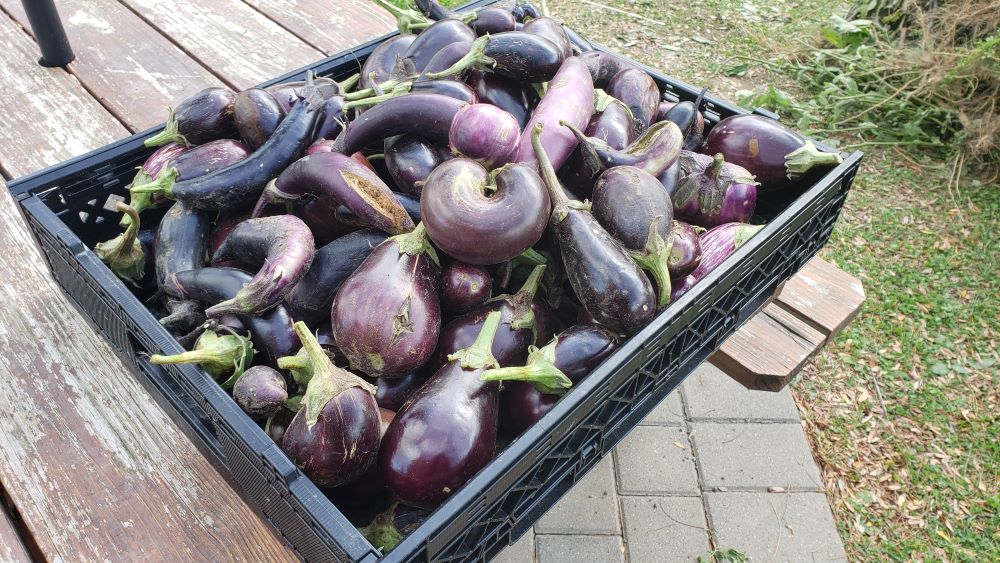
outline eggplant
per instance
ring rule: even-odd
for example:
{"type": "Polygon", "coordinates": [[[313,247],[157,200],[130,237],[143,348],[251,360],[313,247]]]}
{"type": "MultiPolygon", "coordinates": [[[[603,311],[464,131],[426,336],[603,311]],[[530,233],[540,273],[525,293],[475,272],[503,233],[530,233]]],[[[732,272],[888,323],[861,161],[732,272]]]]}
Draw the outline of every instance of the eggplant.
{"type": "Polygon", "coordinates": [[[673,200],[680,181],[681,169],[679,158],[675,162],[668,167],[658,178],[661,184],[673,200]]]}
{"type": "Polygon", "coordinates": [[[225,328],[221,333],[211,330],[204,331],[191,351],[168,356],[154,354],[149,357],[151,364],[159,365],[193,364],[199,366],[214,379],[227,378],[221,385],[225,389],[231,389],[237,381],[252,364],[254,357],[254,348],[249,339],[225,328]]]}
{"type": "Polygon", "coordinates": [[[335,148],[335,141],[331,139],[320,138],[307,147],[302,156],[326,152],[334,152],[335,148]]]}
{"type": "Polygon", "coordinates": [[[385,41],[378,45],[367,59],[361,69],[360,76],[359,89],[366,89],[389,80],[399,58],[403,57],[416,38],[416,35],[408,34],[402,34],[385,41]]]}
{"type": "MultiPolygon", "coordinates": [[[[631,111],[620,101],[598,90],[594,90],[597,97],[596,111],[584,132],[587,137],[601,139],[611,149],[622,150],[628,147],[636,136],[631,111]]],[[[558,171],[560,179],[577,198],[590,199],[594,185],[603,170],[602,166],[594,165],[595,161],[584,154],[584,147],[578,145],[569,158],[558,171]]]]}
{"type": "Polygon", "coordinates": [[[481,378],[486,381],[505,381],[504,391],[501,396],[501,426],[516,437],[544,416],[555,404],[566,390],[566,384],[578,383],[619,346],[619,339],[614,333],[598,324],[579,324],[566,329],[541,349],[533,349],[525,366],[503,367],[486,371],[481,378]]]}
{"type": "Polygon", "coordinates": [[[309,87],[315,88],[318,96],[324,100],[342,93],[341,84],[329,78],[311,76],[306,80],[281,83],[264,88],[276,101],[286,115],[298,101],[307,97],[309,87]]]}
{"type": "Polygon", "coordinates": [[[376,378],[376,401],[380,408],[398,411],[427,379],[422,370],[408,373],[400,377],[376,378]]]}
{"type": "Polygon", "coordinates": [[[493,457],[496,449],[499,384],[481,381],[482,371],[499,365],[490,352],[494,335],[500,323],[500,314],[495,312],[488,315],[474,343],[452,355],[449,363],[436,372],[399,411],[384,436],[378,462],[387,486],[402,503],[433,510],[458,489],[493,457]]]}
{"type": "Polygon", "coordinates": [[[260,88],[250,88],[237,94],[234,104],[234,119],[239,135],[252,149],[256,149],[263,145],[274,132],[284,117],[286,112],[270,93],[260,88]]]}
{"type": "Polygon", "coordinates": [[[681,279],[694,271],[700,263],[701,257],[701,248],[700,239],[695,228],[686,223],[674,220],[671,226],[672,243],[670,252],[669,271],[671,279],[681,279]]]}
{"type": "Polygon", "coordinates": [[[364,473],[375,460],[378,453],[381,433],[380,414],[374,396],[375,388],[356,375],[333,364],[308,328],[304,323],[296,322],[295,329],[312,365],[312,375],[302,400],[302,406],[284,433],[280,447],[298,467],[319,487],[334,487],[353,481],[364,473]]]}
{"type": "Polygon", "coordinates": [[[266,366],[252,366],[237,379],[233,388],[233,397],[236,403],[251,417],[257,419],[267,419],[279,412],[288,398],[288,394],[284,377],[274,369],[266,366]]]}
{"type": "Polygon", "coordinates": [[[351,232],[358,230],[358,227],[342,224],[337,219],[337,212],[341,207],[338,201],[327,199],[318,199],[310,201],[306,198],[288,205],[292,207],[291,214],[299,218],[308,226],[314,237],[315,246],[322,246],[351,232]]]}
{"type": "Polygon", "coordinates": [[[693,272],[682,280],[680,284],[675,284],[672,295],[673,301],[685,293],[694,285],[717,267],[754,235],[762,229],[763,225],[751,225],[743,223],[727,223],[717,226],[702,234],[700,238],[701,254],[700,262],[693,272]]]}
{"type": "Polygon", "coordinates": [[[341,153],[350,154],[385,138],[403,134],[419,135],[435,143],[446,144],[451,124],[456,113],[468,104],[459,100],[439,94],[409,94],[386,101],[366,111],[352,122],[338,140],[341,153]]]}
{"type": "Polygon", "coordinates": [[[637,168],[626,166],[608,168],[599,178],[593,192],[592,213],[599,223],[626,248],[638,265],[651,274],[656,283],[659,295],[658,307],[664,307],[669,303],[671,290],[669,267],[672,246],[671,233],[671,222],[673,218],[673,204],[657,178],[637,168]]]}
{"type": "Polygon", "coordinates": [[[683,151],[679,159],[682,177],[673,195],[673,206],[677,215],[705,228],[711,228],[724,223],[739,222],[746,222],[752,217],[755,209],[757,196],[757,183],[747,170],[739,166],[726,162],[720,152],[714,157],[683,151]]]}
{"type": "Polygon", "coordinates": [[[545,132],[542,143],[554,168],[560,168],[578,144],[578,140],[571,131],[558,125],[564,121],[579,129],[585,127],[589,123],[594,111],[594,89],[590,74],[580,57],[570,57],[564,61],[559,71],[550,83],[547,91],[535,109],[525,128],[514,161],[534,164],[538,161],[532,146],[531,132],[537,123],[542,125],[545,132]]]}
{"type": "Polygon", "coordinates": [[[531,137],[537,156],[539,169],[553,205],[550,221],[551,231],[558,244],[564,268],[575,294],[582,305],[601,323],[618,332],[633,333],[650,321],[656,311],[654,291],[647,277],[628,254],[625,248],[604,229],[582,203],[568,199],[558,182],[551,162],[542,146],[541,135],[543,125],[535,124],[531,137]]]}
{"type": "Polygon", "coordinates": [[[133,191],[148,191],[152,193],[162,193],[168,197],[186,202],[197,208],[215,210],[234,208],[252,205],[256,201],[267,182],[274,178],[298,157],[313,141],[313,133],[323,101],[311,90],[308,98],[294,106],[267,142],[247,158],[230,166],[199,177],[178,182],[169,189],[153,187],[143,190],[133,187],[133,191]]]}
{"type": "MultiPolygon", "coordinates": [[[[207,213],[187,206],[181,202],[175,202],[161,220],[154,243],[156,259],[155,267],[157,286],[163,288],[170,276],[178,272],[200,268],[205,264],[208,246],[208,238],[211,221],[207,213]]],[[[160,319],[161,324],[171,330],[187,332],[203,322],[205,318],[203,311],[190,302],[168,300],[169,315],[160,319]]]]}
{"type": "Polygon", "coordinates": [[[213,255],[212,262],[233,261],[246,266],[261,267],[253,279],[232,298],[213,305],[204,311],[208,317],[217,317],[227,314],[256,314],[266,311],[279,303],[305,274],[313,260],[314,242],[312,231],[299,219],[291,214],[245,220],[237,226],[213,255]]]}
{"type": "Polygon", "coordinates": [[[537,104],[538,98],[534,89],[513,79],[477,69],[471,69],[468,74],[467,82],[473,89],[480,103],[488,103],[506,111],[516,118],[520,127],[524,127],[531,115],[532,108],[537,104]]]}
{"type": "Polygon", "coordinates": [[[452,11],[444,7],[436,0],[415,0],[414,3],[419,10],[433,20],[437,21],[451,17],[453,15],[452,11]]]}
{"type": "Polygon", "coordinates": [[[440,148],[424,138],[413,135],[402,135],[386,139],[385,144],[385,163],[390,175],[395,183],[397,189],[419,197],[422,191],[424,183],[431,172],[450,157],[446,150],[440,148]]]}
{"type": "MultiPolygon", "coordinates": [[[[468,25],[457,19],[448,18],[434,23],[420,33],[402,55],[402,60],[407,61],[412,64],[412,68],[417,72],[423,72],[427,65],[438,53],[451,44],[458,42],[472,43],[477,38],[476,34],[468,25]]],[[[400,67],[397,63],[397,72],[400,67]]],[[[410,75],[407,71],[404,75],[410,75]]]]}
{"type": "MultiPolygon", "coordinates": [[[[421,219],[419,198],[406,194],[395,192],[391,192],[393,196],[406,212],[413,224],[419,223],[421,219]]],[[[336,209],[334,217],[340,224],[361,228],[368,227],[369,223],[345,206],[341,205],[336,209]]]]}
{"type": "Polygon", "coordinates": [[[348,359],[352,368],[372,377],[401,376],[422,366],[430,357],[437,341],[440,328],[440,306],[438,292],[439,260],[421,223],[410,233],[394,236],[381,243],[343,284],[337,293],[332,306],[331,325],[337,345],[348,359]]]}
{"type": "MultiPolygon", "coordinates": [[[[512,14],[517,22],[523,22],[532,19],[541,17],[541,13],[539,9],[529,2],[518,2],[512,9],[512,14]]],[[[419,3],[422,0],[418,0],[419,3]]]]}
{"type": "Polygon", "coordinates": [[[473,265],[458,261],[454,261],[443,268],[441,276],[441,305],[444,310],[453,314],[462,314],[470,311],[486,302],[492,295],[492,279],[487,269],[481,266],[473,265]]]}
{"type": "Polygon", "coordinates": [[[124,232],[111,240],[97,243],[94,248],[94,252],[108,267],[117,276],[133,285],[138,286],[138,282],[144,277],[146,265],[146,255],[138,238],[140,227],[139,215],[133,208],[119,201],[116,205],[116,211],[130,216],[130,221],[124,232]]]}
{"type": "Polygon", "coordinates": [[[592,78],[593,88],[607,89],[613,77],[622,71],[628,69],[636,69],[635,65],[622,57],[602,51],[591,51],[580,55],[579,58],[586,66],[592,78]]]}
{"type": "Polygon", "coordinates": [[[443,251],[454,258],[475,265],[497,264],[511,259],[535,244],[544,232],[549,208],[549,199],[538,175],[529,166],[514,164],[506,166],[493,175],[475,161],[457,157],[438,166],[428,178],[421,196],[421,215],[431,240],[443,251]]]}
{"type": "Polygon", "coordinates": [[[234,138],[237,134],[234,116],[234,103],[237,95],[231,90],[225,88],[211,87],[203,90],[186,99],[171,111],[163,131],[146,139],[143,144],[148,148],[174,142],[190,145],[200,145],[215,139],[234,138]]]}
{"type": "Polygon", "coordinates": [[[414,94],[436,94],[446,96],[470,104],[474,104],[478,102],[478,97],[471,87],[463,83],[453,79],[435,79],[433,80],[421,80],[414,83],[410,88],[410,92],[414,94]]]}
{"type": "Polygon", "coordinates": [[[579,141],[586,169],[590,171],[598,171],[616,166],[632,166],[643,170],[654,176],[659,177],[677,160],[683,140],[681,133],[677,126],[671,122],[664,121],[654,124],[624,150],[616,150],[607,145],[603,140],[586,136],[574,124],[562,122],[559,123],[574,134],[579,141]]]}
{"type": "Polygon", "coordinates": [[[488,36],[489,40],[484,49],[484,55],[493,62],[489,70],[498,74],[524,82],[543,82],[553,80],[566,59],[558,46],[550,40],[536,34],[523,31],[510,31],[488,36]]]}
{"type": "Polygon", "coordinates": [[[472,104],[461,109],[457,112],[449,130],[449,144],[455,154],[474,160],[489,170],[507,163],[520,143],[520,127],[515,116],[495,106],[488,104],[472,104]]]}
{"type": "Polygon", "coordinates": [[[405,210],[389,189],[373,171],[352,158],[336,152],[328,152],[306,156],[294,162],[266,187],[255,209],[254,215],[258,214],[267,203],[296,202],[305,198],[326,202],[336,202],[347,207],[367,224],[391,234],[399,234],[411,231],[414,224],[405,210]]]}
{"type": "Polygon", "coordinates": [[[221,139],[191,148],[177,155],[163,165],[158,174],[147,183],[132,186],[129,191],[137,196],[155,197],[163,197],[162,194],[171,191],[178,181],[191,180],[231,166],[247,158],[252,152],[243,142],[227,139],[221,139]]]}
{"type": "Polygon", "coordinates": [[[377,246],[387,238],[385,234],[373,229],[368,229],[350,233],[327,244],[315,252],[310,268],[285,298],[285,304],[294,319],[304,322],[313,329],[329,321],[329,315],[335,294],[343,282],[355,271],[377,246]]]}
{"type": "Polygon", "coordinates": [[[608,85],[608,93],[629,107],[633,116],[637,134],[646,130],[650,125],[657,112],[660,96],[659,90],[654,80],[645,72],[636,68],[625,69],[614,75],[608,85]]]}
{"type": "MultiPolygon", "coordinates": [[[[460,40],[447,45],[438,51],[427,63],[423,68],[419,69],[421,74],[427,73],[428,74],[438,73],[447,70],[460,61],[471,51],[472,42],[460,40]]],[[[445,78],[456,80],[460,79],[461,72],[445,78]]]]}
{"type": "Polygon", "coordinates": [[[842,163],[843,159],[839,154],[819,151],[813,143],[775,120],[755,115],[736,115],[724,119],[714,126],[706,137],[702,151],[709,155],[722,154],[726,162],[740,166],[752,174],[759,183],[758,190],[767,193],[792,190],[798,187],[800,178],[814,168],[829,167],[842,163]]]}
{"type": "Polygon", "coordinates": [[[535,34],[545,38],[552,42],[557,48],[563,61],[573,55],[572,46],[570,41],[563,28],[562,24],[553,18],[545,16],[532,19],[524,24],[520,31],[535,34]]]}
{"type": "MultiPolygon", "coordinates": [[[[186,146],[180,143],[168,143],[160,147],[151,154],[139,168],[129,187],[146,184],[152,181],[159,173],[163,166],[176,156],[188,150],[186,146]]],[[[166,199],[161,197],[158,202],[152,194],[130,193],[130,199],[128,205],[140,214],[145,210],[159,207],[166,199]]],[[[124,213],[119,224],[123,228],[127,227],[131,219],[128,213],[124,213]]]]}
{"type": "Polygon", "coordinates": [[[237,225],[250,218],[250,211],[242,210],[234,212],[220,212],[215,220],[215,224],[210,233],[208,239],[207,256],[210,257],[214,254],[237,225]]]}
{"type": "Polygon", "coordinates": [[[489,7],[480,9],[475,12],[475,18],[468,24],[478,36],[514,31],[516,23],[514,16],[510,10],[496,7],[489,7]]]}
{"type": "MultiPolygon", "coordinates": [[[[339,95],[328,98],[323,102],[317,122],[314,138],[319,140],[326,139],[335,139],[343,130],[344,124],[347,120],[346,110],[348,106],[345,98],[339,95]]],[[[305,154],[309,154],[309,150],[314,144],[305,150],[305,154]]]]}
{"type": "Polygon", "coordinates": [[[684,150],[694,150],[702,143],[704,130],[704,117],[700,110],[701,103],[706,90],[702,90],[694,102],[685,101],[673,104],[660,116],[665,101],[661,103],[657,115],[656,121],[666,120],[675,123],[681,131],[684,138],[684,150]]]}

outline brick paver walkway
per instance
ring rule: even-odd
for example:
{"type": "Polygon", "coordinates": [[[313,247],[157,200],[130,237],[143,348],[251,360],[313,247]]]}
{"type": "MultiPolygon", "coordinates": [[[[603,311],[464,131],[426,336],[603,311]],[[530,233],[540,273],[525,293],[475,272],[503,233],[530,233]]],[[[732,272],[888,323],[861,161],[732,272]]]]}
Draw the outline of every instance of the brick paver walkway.
{"type": "Polygon", "coordinates": [[[605,562],[664,563],[696,560],[716,549],[736,548],[758,563],[845,561],[846,557],[790,392],[770,393],[748,391],[715,368],[705,363],[675,392],[653,411],[623,442],[535,524],[534,528],[495,560],[504,563],[594,563],[605,562]]]}

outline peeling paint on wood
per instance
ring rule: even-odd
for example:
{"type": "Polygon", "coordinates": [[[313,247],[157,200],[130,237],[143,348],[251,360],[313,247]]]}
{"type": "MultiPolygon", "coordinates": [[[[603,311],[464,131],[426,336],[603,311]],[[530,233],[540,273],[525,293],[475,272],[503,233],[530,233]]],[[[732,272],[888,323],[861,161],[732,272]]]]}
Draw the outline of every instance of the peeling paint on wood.
{"type": "Polygon", "coordinates": [[[784,291],[777,297],[777,301],[783,306],[827,334],[827,340],[832,338],[846,327],[856,315],[866,298],[863,288],[859,280],[828,262],[819,258],[814,258],[803,267],[798,274],[787,283],[784,291]]]}
{"type": "Polygon", "coordinates": [[[245,0],[250,4],[310,44],[330,55],[346,50],[396,29],[396,20],[389,13],[369,0],[258,0],[245,0]]]}
{"type": "Polygon", "coordinates": [[[0,561],[16,563],[29,563],[31,559],[27,550],[14,528],[9,516],[0,505],[0,561]]]}

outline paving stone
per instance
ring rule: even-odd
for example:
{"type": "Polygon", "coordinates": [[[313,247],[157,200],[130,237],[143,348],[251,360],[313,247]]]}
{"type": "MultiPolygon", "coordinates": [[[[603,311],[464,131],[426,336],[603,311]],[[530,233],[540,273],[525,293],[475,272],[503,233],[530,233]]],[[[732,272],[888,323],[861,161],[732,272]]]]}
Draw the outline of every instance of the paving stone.
{"type": "Polygon", "coordinates": [[[691,562],[711,551],[702,501],[700,497],[644,497],[633,496],[621,498],[624,520],[626,543],[630,563],[658,563],[691,562]]]}
{"type": "Polygon", "coordinates": [[[611,455],[602,460],[581,480],[572,487],[535,525],[535,534],[620,534],[620,523],[617,496],[615,492],[615,481],[611,455]]]}
{"type": "Polygon", "coordinates": [[[505,549],[492,560],[492,563],[530,563],[534,560],[535,546],[533,530],[529,528],[523,536],[512,545],[505,549]]]}
{"type": "Polygon", "coordinates": [[[687,407],[687,414],[690,420],[708,419],[749,420],[763,420],[800,421],[799,413],[788,388],[778,392],[752,391],[747,389],[714,366],[706,362],[697,368],[684,382],[681,387],[687,407]]]}
{"type": "Polygon", "coordinates": [[[647,416],[644,420],[639,423],[642,425],[672,425],[679,426],[683,424],[683,409],[680,397],[679,388],[674,390],[656,407],[647,416]]]}
{"type": "Polygon", "coordinates": [[[691,425],[694,450],[705,490],[711,490],[715,487],[725,487],[730,490],[765,489],[769,487],[781,487],[788,490],[801,490],[822,491],[820,475],[800,424],[796,423],[728,423],[694,422],[691,425]]]}
{"type": "Polygon", "coordinates": [[[612,563],[619,562],[624,563],[624,547],[619,536],[549,535],[537,535],[536,539],[537,547],[537,563],[612,563]]]}
{"type": "Polygon", "coordinates": [[[628,494],[649,495],[666,494],[695,495],[699,494],[699,487],[694,459],[685,428],[656,426],[638,426],[621,443],[615,450],[618,479],[618,493],[624,495],[628,494]]]}
{"type": "Polygon", "coordinates": [[[705,493],[716,546],[723,548],[736,548],[748,555],[752,561],[793,562],[811,561],[815,562],[848,561],[825,495],[821,493],[705,493]]]}

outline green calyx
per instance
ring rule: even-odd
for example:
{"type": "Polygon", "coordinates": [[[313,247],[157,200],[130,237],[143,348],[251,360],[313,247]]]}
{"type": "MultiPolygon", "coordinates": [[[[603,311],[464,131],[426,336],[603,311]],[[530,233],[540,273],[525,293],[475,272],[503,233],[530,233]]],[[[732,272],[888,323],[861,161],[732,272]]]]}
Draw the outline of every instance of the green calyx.
{"type": "Polygon", "coordinates": [[[409,93],[412,87],[412,81],[399,82],[395,81],[389,81],[380,86],[387,86],[386,91],[380,95],[360,96],[357,95],[372,89],[363,90],[355,93],[351,100],[344,104],[343,110],[346,111],[359,107],[365,107],[372,106],[409,93]]]}
{"type": "Polygon", "coordinates": [[[384,555],[390,552],[404,539],[404,536],[395,525],[395,513],[398,503],[394,503],[390,508],[376,516],[374,520],[367,526],[359,529],[359,532],[377,549],[381,549],[384,555]]]}
{"type": "Polygon", "coordinates": [[[389,240],[395,241],[397,245],[399,253],[414,256],[421,253],[427,254],[435,264],[440,265],[440,260],[435,249],[432,245],[428,236],[423,222],[419,222],[411,232],[393,236],[389,240]]]}
{"type": "Polygon", "coordinates": [[[658,308],[666,307],[670,301],[672,286],[669,269],[673,244],[673,230],[668,231],[667,241],[658,233],[658,224],[664,219],[664,215],[656,215],[650,223],[647,239],[645,246],[641,251],[630,251],[631,256],[638,266],[650,273],[653,277],[658,289],[658,308]]]}
{"type": "Polygon", "coordinates": [[[734,232],[734,247],[739,248],[744,244],[752,237],[765,227],[762,225],[748,225],[742,225],[736,228],[734,232]]]}
{"type": "Polygon", "coordinates": [[[277,363],[279,368],[290,372],[295,382],[301,387],[306,387],[313,374],[313,367],[304,348],[295,355],[278,358],[277,363]]]}
{"type": "Polygon", "coordinates": [[[171,168],[160,172],[154,180],[145,184],[138,185],[134,185],[129,189],[131,194],[159,194],[169,198],[173,197],[172,191],[178,175],[176,168],[171,168]]]}
{"type": "Polygon", "coordinates": [[[476,39],[471,46],[469,52],[456,62],[450,67],[441,71],[433,73],[426,73],[422,76],[428,80],[434,80],[441,79],[456,75],[470,68],[481,68],[489,70],[494,68],[496,64],[495,60],[485,54],[485,49],[490,40],[490,35],[485,35],[476,39]]]}
{"type": "Polygon", "coordinates": [[[215,378],[228,376],[222,387],[228,389],[232,387],[236,381],[252,363],[255,352],[249,339],[230,330],[228,334],[220,334],[211,330],[207,330],[199,338],[193,350],[170,356],[154,355],[150,357],[151,363],[159,365],[170,364],[196,364],[201,366],[207,373],[215,378]]]}
{"type": "Polygon", "coordinates": [[[536,327],[534,312],[532,304],[542,281],[547,266],[543,264],[534,267],[522,286],[514,296],[502,296],[489,300],[494,301],[501,299],[508,299],[514,307],[514,315],[509,325],[515,330],[530,329],[534,332],[536,327]]]}
{"type": "Polygon", "coordinates": [[[150,148],[174,142],[182,143],[186,146],[192,146],[187,140],[179,131],[179,125],[172,108],[168,108],[169,114],[167,122],[163,131],[151,137],[147,138],[144,142],[145,147],[150,148]]]}
{"type": "Polygon", "coordinates": [[[139,216],[135,209],[119,201],[116,205],[116,211],[126,214],[130,219],[129,224],[121,235],[107,241],[99,243],[94,247],[95,254],[120,278],[134,285],[143,277],[145,269],[145,255],[137,235],[140,227],[139,216]]]}
{"type": "Polygon", "coordinates": [[[525,365],[512,367],[489,369],[481,375],[482,381],[526,381],[535,386],[538,391],[544,394],[563,394],[572,386],[572,382],[555,364],[556,356],[555,352],[558,341],[558,336],[544,347],[538,348],[533,346],[529,347],[529,354],[525,365]]]}
{"type": "Polygon", "coordinates": [[[340,92],[345,93],[349,92],[353,88],[359,83],[361,77],[360,73],[355,73],[342,81],[338,82],[338,88],[340,92]]]}
{"type": "Polygon", "coordinates": [[[492,343],[501,320],[501,314],[498,310],[488,314],[474,343],[468,347],[449,355],[447,360],[459,362],[462,368],[472,370],[499,367],[499,363],[492,354],[492,343]]]}
{"type": "Polygon", "coordinates": [[[819,166],[833,166],[844,162],[840,154],[823,152],[819,151],[813,143],[807,140],[803,146],[786,155],[784,159],[787,173],[787,177],[791,180],[796,180],[814,167],[819,166]]]}
{"type": "Polygon", "coordinates": [[[401,34],[407,34],[424,29],[423,25],[428,23],[429,21],[423,14],[418,11],[410,9],[402,8],[386,0],[372,0],[377,4],[386,10],[396,18],[397,22],[397,26],[401,34]]]}
{"type": "MultiPolygon", "coordinates": [[[[152,194],[146,193],[130,193],[128,205],[134,209],[137,214],[141,214],[145,210],[159,207],[159,204],[155,202],[152,194]]],[[[130,186],[135,186],[149,183],[154,179],[140,167],[130,186]]],[[[131,218],[128,213],[124,213],[121,218],[119,224],[123,228],[127,228],[131,222],[131,218]]]]}

